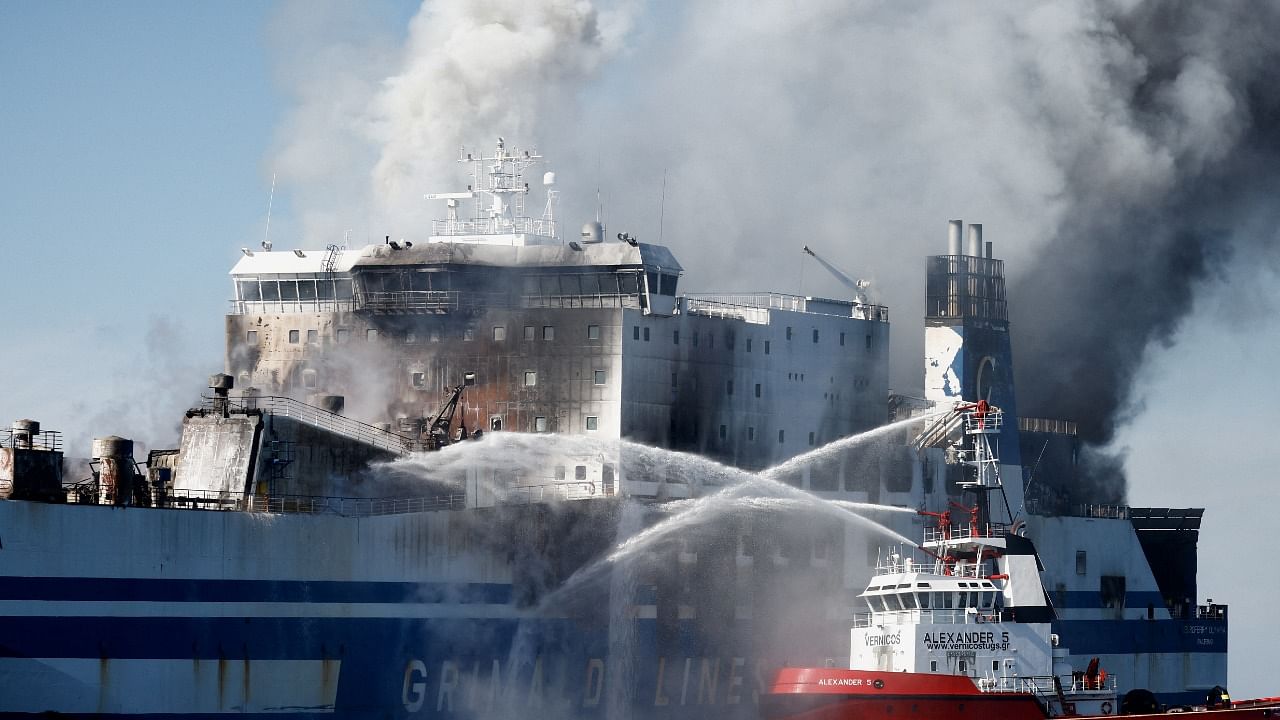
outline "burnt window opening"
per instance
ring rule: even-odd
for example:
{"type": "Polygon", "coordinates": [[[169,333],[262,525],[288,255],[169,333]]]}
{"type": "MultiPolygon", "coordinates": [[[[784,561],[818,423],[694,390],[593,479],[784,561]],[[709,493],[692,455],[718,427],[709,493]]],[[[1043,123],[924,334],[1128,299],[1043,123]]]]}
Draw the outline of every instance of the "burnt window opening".
{"type": "Polygon", "coordinates": [[[411,383],[414,388],[421,388],[425,387],[426,381],[426,376],[425,372],[413,372],[411,375],[411,383]]]}
{"type": "Polygon", "coordinates": [[[639,341],[640,337],[640,330],[639,326],[633,326],[633,340],[639,341]]]}
{"type": "Polygon", "coordinates": [[[787,325],[785,334],[786,340],[790,341],[792,338],[792,327],[787,325]]]}
{"type": "Polygon", "coordinates": [[[575,480],[585,480],[587,476],[587,470],[585,465],[576,465],[575,468],[575,480]]]}
{"type": "Polygon", "coordinates": [[[311,329],[307,331],[307,343],[312,344],[318,344],[319,340],[318,331],[319,330],[311,329]]]}
{"type": "Polygon", "coordinates": [[[679,330],[673,330],[673,345],[679,345],[679,330]]]}
{"type": "Polygon", "coordinates": [[[366,329],[366,342],[376,342],[378,339],[378,331],[375,329],[366,329]]]}
{"type": "Polygon", "coordinates": [[[537,375],[536,371],[525,371],[524,376],[524,387],[533,387],[537,385],[537,375]]]}
{"type": "Polygon", "coordinates": [[[258,331],[251,330],[246,332],[246,342],[250,344],[257,344],[259,338],[258,331]]]}
{"type": "Polygon", "coordinates": [[[1082,550],[1077,550],[1076,555],[1076,575],[1087,575],[1087,558],[1086,551],[1082,550]]]}
{"type": "Polygon", "coordinates": [[[587,338],[590,340],[600,340],[600,325],[587,325],[587,338]]]}
{"type": "Polygon", "coordinates": [[[785,431],[781,429],[778,432],[778,441],[780,444],[785,442],[785,431]]]}
{"type": "Polygon", "coordinates": [[[553,341],[555,337],[555,330],[554,326],[543,326],[542,331],[542,339],[545,341],[553,341]]]}
{"type": "Polygon", "coordinates": [[[697,332],[692,333],[692,345],[697,348],[699,344],[699,336],[697,332]]]}
{"type": "Polygon", "coordinates": [[[439,330],[432,330],[429,334],[429,342],[436,343],[440,342],[440,334],[439,330]]]}
{"type": "Polygon", "coordinates": [[[733,350],[735,346],[735,337],[733,333],[729,332],[730,333],[726,333],[725,340],[726,349],[733,350]]]}
{"type": "Polygon", "coordinates": [[[764,354],[768,355],[770,352],[771,342],[767,339],[764,343],[764,354]]]}
{"type": "Polygon", "coordinates": [[[336,332],[336,337],[338,344],[347,344],[350,340],[350,330],[346,328],[338,328],[336,332]]]}
{"type": "Polygon", "coordinates": [[[816,433],[811,430],[808,434],[808,442],[809,446],[814,446],[816,438],[816,433]]]}
{"type": "Polygon", "coordinates": [[[597,386],[602,386],[606,384],[607,376],[607,371],[603,370],[593,370],[593,384],[597,386]]]}
{"type": "Polygon", "coordinates": [[[733,380],[726,380],[726,393],[728,396],[732,396],[734,392],[734,384],[733,380]]]}
{"type": "Polygon", "coordinates": [[[416,344],[418,341],[418,337],[416,333],[412,331],[408,331],[405,336],[405,344],[416,344]]]}
{"type": "Polygon", "coordinates": [[[873,346],[873,337],[870,333],[865,336],[865,349],[869,351],[873,346]]]}
{"type": "Polygon", "coordinates": [[[300,330],[289,330],[288,335],[288,341],[293,344],[297,344],[300,340],[300,330]]]}
{"type": "Polygon", "coordinates": [[[500,342],[505,341],[506,334],[505,330],[505,326],[494,326],[492,329],[493,340],[496,342],[500,342]]]}
{"type": "Polygon", "coordinates": [[[745,349],[748,353],[752,352],[752,338],[747,338],[746,341],[745,349]]]}
{"type": "Polygon", "coordinates": [[[536,335],[536,331],[534,326],[524,326],[523,333],[524,340],[531,341],[535,340],[536,335]]]}
{"type": "Polygon", "coordinates": [[[646,327],[643,330],[643,340],[646,342],[650,341],[650,328],[646,327]]]}
{"type": "Polygon", "coordinates": [[[492,416],[490,419],[490,429],[493,431],[501,431],[503,426],[503,418],[500,416],[492,416]]]}
{"type": "Polygon", "coordinates": [[[304,388],[309,389],[317,389],[318,383],[317,374],[315,370],[309,369],[302,372],[302,383],[304,388]]]}
{"type": "Polygon", "coordinates": [[[754,387],[754,396],[759,399],[762,395],[762,386],[760,383],[756,383],[754,387]]]}
{"type": "Polygon", "coordinates": [[[555,480],[559,481],[563,481],[566,479],[566,475],[567,471],[566,466],[562,465],[557,465],[554,470],[555,474],[555,480]]]}
{"type": "Polygon", "coordinates": [[[587,416],[585,422],[585,429],[589,431],[593,431],[598,430],[598,416],[587,416]]]}
{"type": "Polygon", "coordinates": [[[1126,593],[1126,577],[1103,575],[1100,579],[1100,591],[1101,607],[1121,610],[1125,607],[1126,593]]]}
{"type": "Polygon", "coordinates": [[[671,389],[674,390],[678,389],[678,372],[671,372],[671,389]]]}
{"type": "Polygon", "coordinates": [[[747,428],[747,437],[748,441],[754,442],[755,438],[755,429],[752,425],[747,428]]]}
{"type": "Polygon", "coordinates": [[[843,347],[846,343],[846,333],[842,332],[839,335],[839,345],[843,347]]]}
{"type": "Polygon", "coordinates": [[[474,328],[466,328],[464,331],[464,335],[463,339],[466,341],[473,341],[475,336],[475,332],[474,328]]]}
{"type": "Polygon", "coordinates": [[[538,416],[534,418],[534,432],[547,432],[547,418],[544,416],[538,416]]]}
{"type": "Polygon", "coordinates": [[[815,328],[812,332],[812,340],[816,345],[819,341],[819,330],[815,328]]]}

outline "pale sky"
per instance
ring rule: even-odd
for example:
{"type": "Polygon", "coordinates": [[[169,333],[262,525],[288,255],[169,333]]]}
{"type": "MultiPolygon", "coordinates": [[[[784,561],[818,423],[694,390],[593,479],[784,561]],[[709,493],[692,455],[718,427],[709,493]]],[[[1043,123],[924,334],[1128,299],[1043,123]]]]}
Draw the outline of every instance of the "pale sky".
{"type": "MultiPolygon", "coordinates": [[[[256,247],[263,237],[273,172],[289,176],[275,190],[270,230],[277,247],[301,246],[320,202],[337,205],[287,152],[315,94],[302,77],[309,67],[359,66],[361,45],[339,56],[300,52],[339,31],[298,22],[311,6],[245,2],[202,4],[155,2],[82,3],[0,2],[0,244],[6,256],[0,287],[6,313],[0,364],[7,376],[0,394],[0,422],[27,416],[67,433],[71,452],[87,452],[90,437],[115,433],[162,445],[173,440],[184,407],[222,367],[223,317],[231,291],[227,273],[243,246],[256,247]]],[[[1123,431],[1133,505],[1206,507],[1200,558],[1200,596],[1231,605],[1231,691],[1236,698],[1279,693],[1267,666],[1280,628],[1270,605],[1280,594],[1280,581],[1256,546],[1279,499],[1271,454],[1280,398],[1271,364],[1280,354],[1277,287],[1242,272],[1201,299],[1170,345],[1150,348],[1139,388],[1142,404],[1123,431]]],[[[645,166],[644,202],[615,199],[632,182],[610,148],[585,150],[575,137],[612,137],[602,117],[623,115],[650,59],[673,43],[662,27],[684,11],[660,7],[636,12],[618,47],[569,59],[575,76],[553,80],[573,90],[557,97],[581,103],[573,113],[545,110],[543,151],[559,151],[596,177],[579,179],[570,208],[594,208],[597,182],[619,230],[638,228],[654,241],[661,167],[645,166]]],[[[895,235],[859,227],[864,244],[834,258],[853,274],[891,280],[905,263],[912,278],[922,274],[925,253],[940,252],[950,217],[985,218],[1011,273],[1035,246],[1018,239],[1044,229],[1020,225],[1023,212],[995,205],[1008,188],[983,189],[981,173],[922,197],[887,191],[863,199],[917,239],[906,245],[895,235]]],[[[746,221],[730,209],[739,189],[752,183],[741,167],[725,166],[710,183],[700,172],[673,170],[664,237],[689,270],[683,287],[694,290],[735,289],[752,254],[731,244],[746,221]],[[702,222],[725,229],[712,243],[679,231],[702,222]]],[[[889,281],[883,292],[893,320],[895,381],[901,388],[922,375],[918,289],[900,294],[889,281]]],[[[773,234],[804,239],[827,230],[796,217],[813,209],[803,195],[779,194],[750,199],[753,205],[777,205],[773,234]]],[[[401,0],[373,3],[363,19],[388,43],[403,43],[418,5],[401,0]]],[[[793,143],[813,152],[814,140],[799,112],[782,123],[773,148],[737,148],[792,162],[785,150],[793,143]]],[[[799,255],[755,270],[779,291],[798,291],[799,255]]],[[[834,159],[853,184],[893,183],[846,153],[834,159]]],[[[382,234],[368,211],[354,208],[329,233],[382,234]]],[[[808,266],[805,291],[837,294],[839,287],[808,266]]],[[[673,148],[695,168],[701,151],[695,144],[673,148]]],[[[315,3],[317,17],[342,17],[327,3],[315,3]]],[[[928,150],[903,148],[925,166],[931,161],[928,150]]],[[[1017,137],[987,139],[1021,152],[1017,137]]],[[[707,147],[734,139],[711,135],[697,140],[707,147]]],[[[798,167],[825,163],[812,155],[793,159],[798,167]]],[[[874,123],[860,129],[872,134],[894,130],[874,123]]],[[[314,158],[328,151],[318,142],[306,147],[314,158]]],[[[1266,266],[1275,257],[1237,260],[1266,266]]],[[[487,129],[469,143],[491,143],[487,129]]],[[[361,167],[359,153],[339,159],[361,167]]],[[[368,164],[354,181],[367,184],[368,164]]]]}

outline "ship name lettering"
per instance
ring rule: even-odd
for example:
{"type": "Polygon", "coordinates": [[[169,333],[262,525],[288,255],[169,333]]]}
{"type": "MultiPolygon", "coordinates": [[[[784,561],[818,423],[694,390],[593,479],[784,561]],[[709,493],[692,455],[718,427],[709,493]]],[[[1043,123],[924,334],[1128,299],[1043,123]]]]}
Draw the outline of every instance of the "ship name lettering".
{"type": "Polygon", "coordinates": [[[865,681],[861,678],[822,678],[817,681],[818,686],[831,687],[841,686],[850,687],[862,686],[865,681]]]}
{"type": "Polygon", "coordinates": [[[897,645],[901,643],[901,632],[896,633],[879,635],[868,635],[865,640],[867,646],[873,647],[891,645],[897,645]]]}
{"type": "Polygon", "coordinates": [[[426,695],[426,682],[427,671],[425,665],[421,660],[413,659],[406,665],[402,693],[402,700],[405,710],[410,713],[418,712],[424,706],[426,695]]]}

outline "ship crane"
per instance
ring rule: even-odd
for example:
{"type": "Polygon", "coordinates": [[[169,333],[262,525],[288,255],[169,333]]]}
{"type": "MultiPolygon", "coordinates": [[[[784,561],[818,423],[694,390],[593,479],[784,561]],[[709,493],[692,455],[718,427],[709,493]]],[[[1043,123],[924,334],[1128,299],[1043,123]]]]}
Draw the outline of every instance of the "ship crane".
{"type": "Polygon", "coordinates": [[[812,250],[809,246],[805,245],[801,250],[806,254],[813,257],[819,264],[829,272],[841,283],[853,291],[855,302],[861,305],[869,304],[866,291],[872,284],[867,280],[854,278],[812,250]]]}
{"type": "MultiPolygon", "coordinates": [[[[451,443],[450,428],[459,403],[466,388],[473,385],[475,381],[475,373],[465,373],[463,382],[455,386],[446,396],[443,402],[431,416],[425,419],[426,450],[438,450],[451,443]]],[[[472,438],[478,439],[482,433],[481,429],[469,434],[464,417],[460,417],[459,428],[456,439],[461,440],[472,438]]]]}

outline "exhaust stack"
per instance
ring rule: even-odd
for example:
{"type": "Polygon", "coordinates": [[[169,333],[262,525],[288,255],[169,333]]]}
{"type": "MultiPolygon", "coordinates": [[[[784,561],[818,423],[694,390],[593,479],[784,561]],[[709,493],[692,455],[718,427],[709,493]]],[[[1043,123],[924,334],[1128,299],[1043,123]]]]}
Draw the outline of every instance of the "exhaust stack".
{"type": "Polygon", "coordinates": [[[982,257],[982,225],[976,223],[968,225],[968,240],[966,254],[973,257],[982,257]]]}

